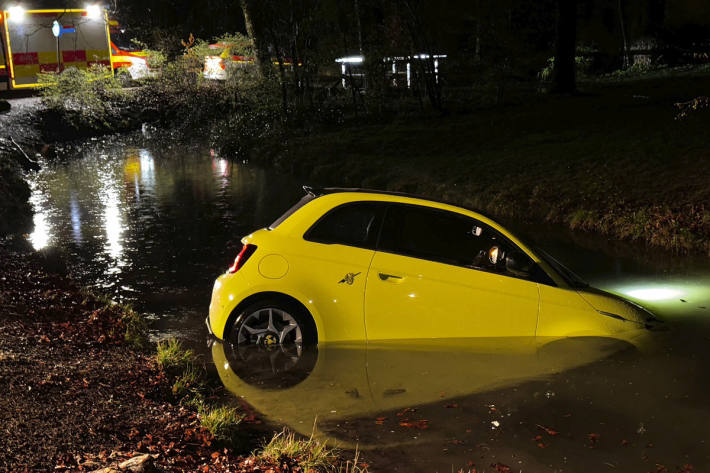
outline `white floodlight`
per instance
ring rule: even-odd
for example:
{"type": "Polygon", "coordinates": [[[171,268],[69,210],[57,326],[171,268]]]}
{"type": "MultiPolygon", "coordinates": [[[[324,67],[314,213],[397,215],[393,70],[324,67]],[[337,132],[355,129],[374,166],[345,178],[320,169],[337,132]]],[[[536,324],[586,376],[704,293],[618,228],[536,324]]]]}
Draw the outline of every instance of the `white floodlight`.
{"type": "Polygon", "coordinates": [[[21,23],[24,19],[25,15],[25,9],[19,5],[15,5],[8,8],[9,20],[17,23],[21,23]]]}
{"type": "Polygon", "coordinates": [[[85,7],[85,9],[87,13],[87,17],[90,19],[98,19],[102,18],[102,10],[100,6],[95,4],[93,5],[89,5],[85,7]]]}
{"type": "Polygon", "coordinates": [[[358,64],[363,63],[364,59],[363,56],[351,56],[347,57],[344,57],[336,58],[335,62],[337,63],[352,64],[358,64]]]}

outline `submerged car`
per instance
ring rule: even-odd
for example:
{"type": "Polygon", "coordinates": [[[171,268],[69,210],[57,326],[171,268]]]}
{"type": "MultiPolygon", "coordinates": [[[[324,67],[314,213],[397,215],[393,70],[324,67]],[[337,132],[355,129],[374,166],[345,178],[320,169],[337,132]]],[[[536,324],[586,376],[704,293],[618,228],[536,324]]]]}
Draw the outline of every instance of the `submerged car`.
{"type": "Polygon", "coordinates": [[[212,335],[236,345],[297,345],[330,342],[444,338],[551,337],[609,337],[631,341],[659,324],[652,314],[636,304],[584,284],[577,276],[540,250],[527,245],[489,217],[465,208],[402,194],[366,190],[330,188],[318,189],[306,187],[306,195],[274,223],[243,238],[243,247],[229,269],[215,280],[207,324],[212,335]]]}

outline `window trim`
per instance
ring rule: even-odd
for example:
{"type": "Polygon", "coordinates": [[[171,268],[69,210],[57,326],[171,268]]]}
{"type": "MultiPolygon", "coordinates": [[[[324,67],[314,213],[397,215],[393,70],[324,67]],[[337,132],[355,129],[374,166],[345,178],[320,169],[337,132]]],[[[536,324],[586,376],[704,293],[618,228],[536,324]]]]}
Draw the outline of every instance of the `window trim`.
{"type": "MultiPolygon", "coordinates": [[[[373,200],[360,200],[342,203],[330,209],[322,215],[306,230],[302,236],[303,240],[313,243],[328,245],[338,245],[375,251],[378,245],[386,212],[390,203],[389,202],[373,200]],[[375,222],[372,223],[376,226],[374,240],[370,245],[356,245],[338,242],[331,242],[321,241],[309,238],[309,234],[313,231],[315,227],[330,215],[341,208],[359,204],[375,204],[381,206],[380,214],[375,216],[375,222]]],[[[373,238],[368,232],[368,240],[373,238]]]]}

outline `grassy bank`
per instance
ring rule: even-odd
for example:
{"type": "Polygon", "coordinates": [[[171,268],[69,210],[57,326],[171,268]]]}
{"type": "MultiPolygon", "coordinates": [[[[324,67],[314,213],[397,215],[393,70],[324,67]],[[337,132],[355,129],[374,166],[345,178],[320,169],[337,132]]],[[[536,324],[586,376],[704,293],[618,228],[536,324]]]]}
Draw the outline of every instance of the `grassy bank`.
{"type": "Polygon", "coordinates": [[[287,138],[285,142],[272,142],[253,155],[263,162],[277,164],[280,168],[328,185],[358,186],[411,192],[444,199],[482,210],[505,221],[557,222],[573,228],[674,250],[710,253],[710,142],[707,137],[710,113],[701,110],[677,121],[675,102],[687,100],[710,89],[710,75],[683,78],[644,80],[620,84],[587,84],[584,93],[574,97],[540,97],[529,103],[440,117],[421,117],[360,124],[287,138]]]}
{"type": "Polygon", "coordinates": [[[22,242],[5,241],[0,244],[0,374],[0,420],[6,431],[0,438],[0,471],[92,471],[106,467],[106,472],[129,471],[126,461],[151,463],[162,472],[289,471],[354,471],[351,463],[341,461],[335,453],[319,442],[278,433],[271,438],[267,429],[255,430],[256,419],[229,403],[208,380],[201,360],[176,342],[161,344],[156,351],[147,343],[145,322],[135,312],[79,288],[69,278],[46,271],[45,257],[28,250],[22,242]]]}

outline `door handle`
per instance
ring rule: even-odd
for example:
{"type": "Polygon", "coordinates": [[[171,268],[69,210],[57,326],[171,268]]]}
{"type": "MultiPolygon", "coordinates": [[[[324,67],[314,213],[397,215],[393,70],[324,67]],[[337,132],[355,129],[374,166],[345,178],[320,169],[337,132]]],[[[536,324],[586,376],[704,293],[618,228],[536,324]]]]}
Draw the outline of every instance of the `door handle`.
{"type": "Polygon", "coordinates": [[[396,280],[400,280],[404,279],[400,276],[389,274],[383,273],[379,272],[381,273],[378,273],[379,277],[382,281],[386,281],[392,279],[396,280]]]}

